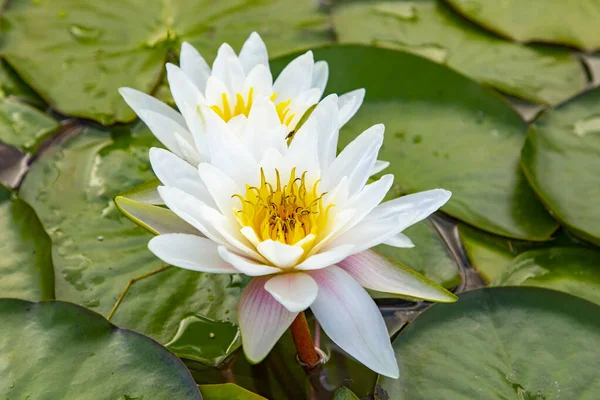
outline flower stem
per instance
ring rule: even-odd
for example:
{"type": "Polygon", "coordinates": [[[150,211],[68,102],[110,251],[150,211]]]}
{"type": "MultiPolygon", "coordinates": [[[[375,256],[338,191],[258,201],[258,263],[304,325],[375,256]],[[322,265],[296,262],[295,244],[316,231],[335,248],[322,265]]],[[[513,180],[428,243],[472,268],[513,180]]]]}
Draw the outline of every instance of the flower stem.
{"type": "Polygon", "coordinates": [[[311,369],[315,367],[319,364],[320,358],[316,352],[311,334],[304,312],[300,312],[296,318],[292,323],[290,327],[294,342],[296,346],[299,360],[305,365],[305,368],[311,369]]]}

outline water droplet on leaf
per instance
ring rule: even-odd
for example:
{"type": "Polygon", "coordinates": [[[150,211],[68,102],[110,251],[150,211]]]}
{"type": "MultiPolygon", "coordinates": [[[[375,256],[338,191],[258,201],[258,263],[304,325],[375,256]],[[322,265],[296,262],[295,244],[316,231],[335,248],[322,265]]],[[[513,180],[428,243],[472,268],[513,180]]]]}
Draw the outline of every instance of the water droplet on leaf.
{"type": "Polygon", "coordinates": [[[91,27],[87,27],[83,25],[78,24],[74,24],[69,28],[69,32],[73,38],[74,38],[78,41],[83,42],[89,42],[94,41],[99,38],[101,34],[101,30],[91,27]]]}

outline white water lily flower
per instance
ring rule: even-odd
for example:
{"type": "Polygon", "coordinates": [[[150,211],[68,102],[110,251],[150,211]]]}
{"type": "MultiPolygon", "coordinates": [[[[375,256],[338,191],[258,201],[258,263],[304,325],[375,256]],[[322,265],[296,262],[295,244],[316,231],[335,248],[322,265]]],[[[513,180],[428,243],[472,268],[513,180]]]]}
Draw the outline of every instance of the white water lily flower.
{"type": "MultiPolygon", "coordinates": [[[[328,64],[324,61],[315,62],[311,50],[289,62],[274,82],[269,65],[267,49],[260,36],[255,32],[249,36],[238,56],[227,42],[221,45],[211,69],[202,56],[188,42],[182,45],[179,67],[167,63],[167,75],[172,95],[181,114],[162,102],[142,92],[129,88],[121,88],[120,92],[127,103],[146,124],[165,147],[194,166],[209,159],[205,128],[199,108],[206,106],[236,132],[242,131],[253,105],[259,100],[269,99],[275,106],[280,127],[278,133],[284,137],[294,131],[298,123],[308,110],[319,101],[323,94],[328,78],[328,64]]],[[[365,92],[363,88],[342,95],[339,99],[339,126],[344,125],[361,106],[365,92]]]]}
{"type": "Polygon", "coordinates": [[[288,146],[283,136],[277,134],[280,126],[276,106],[270,101],[259,102],[253,107],[243,131],[244,141],[235,140],[236,132],[220,118],[204,109],[206,140],[209,158],[195,169],[167,150],[152,148],[150,154],[152,167],[164,186],[159,187],[160,195],[169,209],[188,224],[183,230],[170,229],[168,233],[154,237],[149,243],[149,249],[165,262],[182,268],[210,273],[243,274],[253,277],[243,294],[239,304],[239,323],[244,351],[251,363],[261,361],[301,311],[310,308],[328,336],[343,349],[359,361],[376,372],[391,377],[399,377],[399,370],[383,319],[378,308],[363,287],[434,301],[455,302],[455,296],[415,272],[400,267],[368,249],[382,243],[398,247],[413,247],[411,240],[400,232],[425,218],[448,201],[451,192],[438,189],[405,196],[380,204],[392,184],[393,175],[386,175],[372,183],[367,183],[383,141],[384,125],[375,125],[361,134],[336,157],[339,125],[337,96],[331,95],[321,101],[288,146]],[[197,230],[197,234],[189,234],[189,224],[197,230]]]}

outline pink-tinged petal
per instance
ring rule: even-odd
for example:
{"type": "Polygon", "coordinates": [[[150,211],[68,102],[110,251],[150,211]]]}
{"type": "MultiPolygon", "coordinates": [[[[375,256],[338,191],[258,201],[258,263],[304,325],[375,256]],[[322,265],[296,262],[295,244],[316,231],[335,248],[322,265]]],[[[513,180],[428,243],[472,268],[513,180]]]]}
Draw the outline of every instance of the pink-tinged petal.
{"type": "Polygon", "coordinates": [[[335,264],[339,262],[351,254],[352,254],[354,245],[343,245],[341,246],[335,247],[311,256],[295,267],[296,270],[315,270],[325,268],[335,264]]]}
{"type": "Polygon", "coordinates": [[[269,239],[258,243],[257,249],[263,257],[264,257],[272,264],[282,269],[293,267],[304,253],[304,249],[298,246],[294,246],[269,239]]]}
{"type": "Polygon", "coordinates": [[[411,239],[407,236],[402,233],[398,233],[382,242],[382,243],[393,247],[402,248],[411,248],[415,247],[415,246],[411,239]]]}
{"type": "Polygon", "coordinates": [[[267,277],[252,279],[245,289],[238,306],[238,320],[241,332],[243,349],[248,360],[252,363],[258,363],[264,359],[282,335],[287,330],[298,314],[297,312],[290,312],[267,292],[264,288],[265,283],[270,279],[267,277]]]}
{"type": "Polygon", "coordinates": [[[149,157],[153,171],[161,182],[166,186],[176,187],[212,206],[215,204],[205,185],[198,175],[198,170],[174,154],[166,150],[158,148],[151,148],[149,152],[149,157]]]}
{"type": "Polygon", "coordinates": [[[236,254],[230,251],[225,246],[219,246],[218,251],[222,259],[232,265],[240,272],[249,276],[261,276],[275,274],[281,272],[281,269],[256,262],[256,261],[247,258],[236,254]]]}
{"type": "Polygon", "coordinates": [[[239,273],[239,271],[220,257],[217,250],[217,245],[208,239],[195,235],[174,233],[157,236],[151,239],[148,245],[149,250],[159,258],[169,264],[185,269],[203,272],[233,274],[239,273]]]}
{"type": "Polygon", "coordinates": [[[244,68],[245,73],[248,74],[256,65],[262,65],[268,68],[269,66],[267,47],[260,36],[257,32],[252,32],[242,47],[239,54],[239,59],[244,68]]]}
{"type": "Polygon", "coordinates": [[[339,115],[339,124],[340,128],[344,126],[356,113],[361,106],[363,102],[365,94],[365,89],[361,88],[344,94],[340,96],[339,101],[339,106],[340,110],[339,115]]]}
{"type": "Polygon", "coordinates": [[[365,287],[374,290],[402,295],[414,299],[421,299],[438,302],[453,302],[457,300],[457,297],[439,285],[405,266],[392,262],[383,256],[372,250],[368,250],[349,257],[337,264],[341,268],[347,272],[358,282],[365,287]]]}
{"type": "Polygon", "coordinates": [[[182,45],[180,57],[180,66],[183,71],[196,86],[200,92],[204,92],[207,80],[211,73],[211,69],[204,59],[200,54],[193,46],[186,42],[183,42],[182,45]]]}
{"type": "Polygon", "coordinates": [[[316,281],[318,285],[318,294],[316,300],[310,307],[325,332],[331,340],[357,360],[377,373],[394,378],[399,378],[399,369],[383,318],[376,304],[358,282],[342,269],[335,266],[309,273],[316,281]]]}
{"type": "Polygon", "coordinates": [[[304,273],[289,273],[274,276],[266,282],[264,289],[267,291],[290,312],[299,312],[308,308],[316,299],[318,292],[318,287],[314,279],[310,276],[304,273]]]}

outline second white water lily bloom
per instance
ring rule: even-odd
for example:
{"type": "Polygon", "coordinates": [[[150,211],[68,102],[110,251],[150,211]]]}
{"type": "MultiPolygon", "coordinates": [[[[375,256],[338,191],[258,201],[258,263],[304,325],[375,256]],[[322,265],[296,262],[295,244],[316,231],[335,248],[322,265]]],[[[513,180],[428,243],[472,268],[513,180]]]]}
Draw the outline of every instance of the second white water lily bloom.
{"type": "Polygon", "coordinates": [[[368,249],[382,243],[398,247],[413,247],[411,240],[400,232],[425,218],[448,201],[451,192],[439,189],[409,195],[379,204],[392,185],[393,175],[387,175],[371,183],[367,183],[384,138],[384,125],[374,126],[363,132],[336,157],[339,123],[337,97],[333,94],[322,101],[296,134],[288,147],[284,138],[273,134],[277,129],[277,110],[271,102],[262,102],[255,111],[261,118],[249,117],[246,129],[247,143],[233,140],[236,134],[224,120],[206,112],[206,135],[210,158],[196,169],[165,150],[152,148],[150,157],[153,169],[164,185],[159,187],[160,195],[170,210],[183,220],[179,232],[174,222],[167,233],[154,237],[149,243],[150,250],[165,262],[182,268],[204,272],[232,274],[241,273],[253,277],[240,300],[238,317],[245,354],[252,363],[261,361],[301,311],[310,308],[328,336],[343,349],[372,370],[389,377],[399,377],[399,372],[383,318],[374,302],[362,287],[434,301],[449,302],[456,300],[454,295],[413,271],[398,266],[368,249]]]}
{"type": "MultiPolygon", "coordinates": [[[[162,102],[142,92],[129,88],[121,88],[120,92],[129,105],[166,147],[181,158],[196,166],[199,162],[208,160],[208,150],[200,108],[205,106],[237,132],[241,131],[255,103],[266,98],[275,105],[279,126],[279,134],[285,137],[295,130],[298,123],[308,110],[321,99],[328,79],[328,64],[324,61],[315,62],[311,50],[289,62],[274,82],[271,73],[266,45],[255,31],[249,36],[238,56],[227,43],[222,44],[211,68],[200,54],[188,42],[182,45],[179,67],[167,63],[167,75],[171,92],[181,114],[162,102]]],[[[339,97],[339,126],[345,124],[361,106],[365,93],[361,88],[339,97]]]]}

